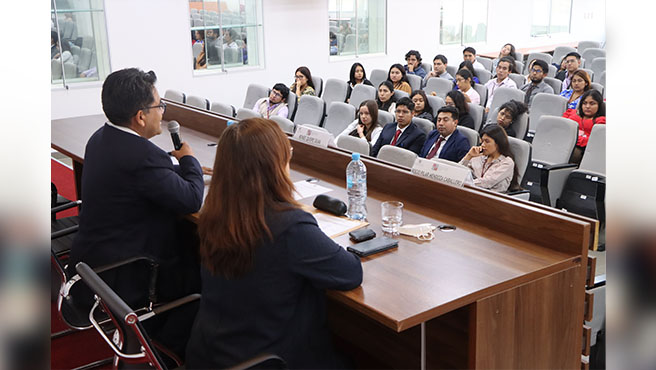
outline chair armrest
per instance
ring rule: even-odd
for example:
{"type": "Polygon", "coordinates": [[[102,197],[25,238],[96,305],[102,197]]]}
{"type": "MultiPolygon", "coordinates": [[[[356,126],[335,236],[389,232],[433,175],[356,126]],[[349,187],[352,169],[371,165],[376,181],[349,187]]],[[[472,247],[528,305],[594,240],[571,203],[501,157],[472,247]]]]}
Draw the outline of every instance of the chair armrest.
{"type": "Polygon", "coordinates": [[[66,203],[62,205],[51,208],[51,214],[55,214],[62,211],[75,207],[79,206],[83,203],[82,202],[81,200],[75,200],[77,201],[72,201],[68,203],[66,203]]]}
{"type": "Polygon", "coordinates": [[[555,164],[551,165],[535,161],[532,163],[532,167],[538,168],[538,169],[546,171],[558,170],[563,169],[575,168],[579,167],[575,164],[565,163],[559,164],[555,164]]]}
{"type": "Polygon", "coordinates": [[[165,312],[189,303],[199,300],[201,297],[201,295],[196,293],[195,294],[191,294],[167,303],[152,308],[152,310],[144,314],[139,316],[140,321],[146,320],[154,316],[165,312]]]}
{"type": "Polygon", "coordinates": [[[554,205],[551,199],[555,199],[562,191],[567,176],[579,166],[575,164],[564,163],[560,164],[547,164],[537,161],[533,161],[531,165],[534,168],[538,169],[540,172],[540,191],[543,204],[550,206],[554,206],[554,205]],[[555,177],[554,184],[550,184],[550,177],[555,177]],[[550,185],[552,188],[550,192],[550,185]]]}
{"type": "Polygon", "coordinates": [[[51,240],[55,240],[56,239],[73,233],[78,231],[79,227],[79,225],[75,225],[70,227],[51,233],[51,240]]]}

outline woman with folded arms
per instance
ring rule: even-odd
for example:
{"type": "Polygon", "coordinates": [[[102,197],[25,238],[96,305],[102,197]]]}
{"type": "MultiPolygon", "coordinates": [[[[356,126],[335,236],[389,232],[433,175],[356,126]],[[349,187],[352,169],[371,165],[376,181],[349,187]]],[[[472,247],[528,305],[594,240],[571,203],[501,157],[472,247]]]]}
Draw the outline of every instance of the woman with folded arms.
{"type": "Polygon", "coordinates": [[[462,126],[470,128],[475,130],[475,123],[473,117],[469,113],[469,106],[465,100],[464,94],[460,91],[453,90],[446,94],[445,101],[445,105],[453,106],[457,108],[459,112],[458,126],[462,126]]]}
{"type": "Polygon", "coordinates": [[[567,110],[562,117],[571,119],[578,123],[579,128],[577,142],[571,158],[570,163],[580,164],[583,155],[592,129],[595,124],[606,124],[605,109],[605,104],[602,95],[596,90],[592,89],[585,92],[581,97],[577,110],[567,110]]]}
{"type": "Polygon", "coordinates": [[[338,136],[343,136],[350,135],[364,140],[371,145],[376,142],[382,130],[382,126],[378,121],[378,108],[376,102],[372,100],[365,100],[360,105],[358,111],[358,119],[355,120],[341,132],[338,136]]]}
{"type": "Polygon", "coordinates": [[[405,68],[400,64],[394,64],[389,69],[387,81],[390,81],[393,85],[393,90],[400,90],[408,93],[409,95],[412,91],[410,86],[406,75],[405,68]]]}
{"type": "Polygon", "coordinates": [[[263,353],[277,354],[285,360],[289,368],[334,368],[342,366],[333,350],[325,318],[325,289],[350,290],[360,286],[362,279],[362,269],[359,258],[343,249],[320,230],[314,217],[300,208],[293,195],[294,185],[288,174],[292,151],[288,138],[274,121],[261,118],[250,118],[228,126],[219,138],[211,183],[198,222],[201,261],[202,297],[188,346],[186,369],[227,368],[263,353]]]}
{"type": "Polygon", "coordinates": [[[393,114],[395,113],[396,101],[394,94],[394,87],[391,81],[383,81],[378,88],[378,93],[376,98],[376,102],[379,110],[384,110],[389,112],[393,114]]]}
{"type": "Polygon", "coordinates": [[[474,179],[474,185],[486,189],[498,192],[505,192],[509,190],[514,190],[518,187],[517,180],[517,170],[515,165],[506,133],[504,129],[497,125],[489,125],[483,128],[481,135],[481,145],[472,147],[459,163],[468,167],[472,172],[474,179]]]}

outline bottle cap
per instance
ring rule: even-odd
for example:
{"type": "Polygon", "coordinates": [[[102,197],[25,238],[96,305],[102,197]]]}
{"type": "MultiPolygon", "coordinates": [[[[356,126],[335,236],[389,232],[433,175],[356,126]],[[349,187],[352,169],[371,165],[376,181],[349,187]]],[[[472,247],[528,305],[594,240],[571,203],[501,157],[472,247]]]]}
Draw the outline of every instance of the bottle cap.
{"type": "Polygon", "coordinates": [[[354,161],[360,160],[360,153],[352,153],[352,160],[356,160],[354,161]]]}

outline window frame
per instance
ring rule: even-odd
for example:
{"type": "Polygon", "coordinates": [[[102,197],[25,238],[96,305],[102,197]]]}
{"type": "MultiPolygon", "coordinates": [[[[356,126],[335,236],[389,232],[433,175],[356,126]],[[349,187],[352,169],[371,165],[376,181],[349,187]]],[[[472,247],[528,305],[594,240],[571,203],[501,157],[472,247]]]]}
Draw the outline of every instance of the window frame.
{"type": "MultiPolygon", "coordinates": [[[[360,53],[359,50],[360,46],[358,41],[359,39],[359,22],[356,22],[355,27],[355,36],[356,40],[355,49],[355,53],[343,55],[342,54],[334,55],[330,55],[330,48],[328,51],[329,62],[338,62],[362,58],[363,57],[378,57],[387,55],[388,31],[388,0],[382,0],[384,3],[384,13],[383,15],[384,33],[383,51],[371,53],[373,52],[360,53]]],[[[354,16],[357,21],[358,17],[358,1],[365,1],[369,2],[371,0],[354,0],[354,16]]],[[[330,20],[330,0],[327,0],[328,12],[328,20],[330,20]]],[[[330,23],[328,23],[328,30],[330,36],[330,23]]]]}
{"type": "Polygon", "coordinates": [[[469,42],[465,42],[464,38],[465,16],[465,3],[467,0],[461,0],[460,25],[460,37],[459,41],[448,43],[444,43],[443,40],[444,31],[443,30],[443,4],[444,3],[440,2],[440,12],[439,35],[440,33],[439,42],[439,46],[452,46],[456,45],[463,46],[470,45],[483,44],[487,42],[488,31],[489,17],[489,10],[490,0],[485,0],[486,4],[485,29],[485,38],[482,40],[478,40],[469,42]]]}
{"type": "MultiPolygon", "coordinates": [[[[547,27],[548,31],[544,33],[535,33],[535,35],[533,31],[534,23],[532,18],[531,23],[530,37],[533,38],[550,37],[556,35],[564,35],[571,34],[572,22],[573,0],[569,0],[569,12],[567,26],[567,31],[561,32],[552,32],[552,18],[553,0],[549,0],[549,14],[547,27]]],[[[535,0],[534,0],[531,3],[532,8],[535,4],[535,0]]]]}

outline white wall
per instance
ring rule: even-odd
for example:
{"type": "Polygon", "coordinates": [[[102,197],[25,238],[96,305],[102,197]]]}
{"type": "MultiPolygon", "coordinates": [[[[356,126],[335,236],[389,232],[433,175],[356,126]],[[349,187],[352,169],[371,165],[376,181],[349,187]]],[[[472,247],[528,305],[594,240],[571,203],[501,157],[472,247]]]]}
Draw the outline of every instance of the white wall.
{"type": "MultiPolygon", "coordinates": [[[[264,68],[196,76],[192,76],[188,0],[113,0],[105,1],[110,60],[112,70],[130,67],[156,71],[159,80],[157,86],[163,96],[165,89],[178,89],[189,95],[198,95],[242,107],[247,85],[253,82],[269,86],[277,82],[292,83],[294,70],[301,65],[307,65],[313,73],[326,79],[330,77],[348,79],[348,72],[354,59],[330,62],[328,52],[328,4],[327,0],[263,0],[264,49],[264,68]]],[[[519,0],[489,0],[487,43],[472,45],[480,52],[496,51],[507,41],[519,47],[546,45],[579,40],[605,40],[605,0],[574,0],[572,12],[572,34],[557,37],[530,38],[531,2],[519,0]]],[[[358,59],[369,72],[373,67],[387,70],[392,63],[403,61],[404,54],[410,49],[418,49],[429,63],[437,52],[447,55],[451,64],[460,62],[462,46],[439,47],[439,34],[440,2],[432,0],[388,0],[387,19],[387,56],[364,56],[358,59]]],[[[92,83],[85,86],[73,86],[68,90],[54,87],[51,94],[52,106],[51,115],[53,119],[103,113],[100,101],[101,83],[92,83]]]]}

